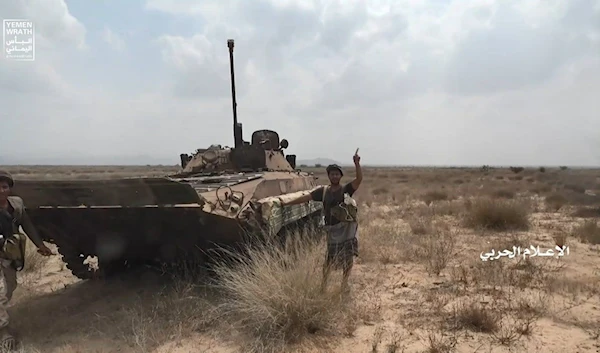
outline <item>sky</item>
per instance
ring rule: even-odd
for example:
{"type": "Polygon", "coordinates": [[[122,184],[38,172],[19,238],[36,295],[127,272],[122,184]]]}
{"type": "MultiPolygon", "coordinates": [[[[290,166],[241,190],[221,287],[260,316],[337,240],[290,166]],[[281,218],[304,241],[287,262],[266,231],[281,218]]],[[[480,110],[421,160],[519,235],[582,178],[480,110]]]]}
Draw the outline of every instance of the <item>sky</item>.
{"type": "Polygon", "coordinates": [[[0,121],[3,135],[0,141],[0,164],[178,164],[180,155],[216,144],[233,145],[232,114],[227,39],[234,38],[238,115],[247,141],[254,130],[273,129],[290,142],[287,151],[301,160],[322,157],[349,164],[357,147],[364,165],[559,165],[600,166],[600,0],[127,0],[16,0],[0,2],[0,14],[3,18],[32,20],[35,25],[35,61],[16,61],[0,56],[0,121]]]}

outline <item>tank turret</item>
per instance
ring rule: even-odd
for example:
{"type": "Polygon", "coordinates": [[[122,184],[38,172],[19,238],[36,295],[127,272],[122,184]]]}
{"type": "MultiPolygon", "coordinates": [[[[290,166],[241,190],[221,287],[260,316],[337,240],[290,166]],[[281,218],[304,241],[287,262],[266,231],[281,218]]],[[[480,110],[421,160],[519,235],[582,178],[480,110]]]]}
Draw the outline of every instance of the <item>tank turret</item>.
{"type": "Polygon", "coordinates": [[[181,161],[182,171],[175,176],[182,177],[191,176],[212,175],[222,173],[247,172],[272,171],[294,171],[296,166],[295,159],[295,155],[285,155],[283,150],[290,145],[286,139],[279,140],[279,136],[275,131],[269,130],[258,130],[253,133],[251,143],[244,142],[241,146],[232,148],[218,145],[213,145],[206,149],[198,149],[193,155],[181,154],[181,161]]]}
{"type": "Polygon", "coordinates": [[[185,177],[237,172],[278,171],[294,171],[296,167],[296,155],[284,155],[283,150],[289,146],[289,142],[285,139],[280,140],[277,132],[265,129],[256,131],[252,134],[251,142],[243,141],[243,135],[242,124],[238,122],[233,53],[234,42],[231,38],[227,42],[229,50],[233,117],[234,148],[212,145],[206,149],[199,149],[192,155],[180,154],[182,170],[173,177],[185,177]]]}

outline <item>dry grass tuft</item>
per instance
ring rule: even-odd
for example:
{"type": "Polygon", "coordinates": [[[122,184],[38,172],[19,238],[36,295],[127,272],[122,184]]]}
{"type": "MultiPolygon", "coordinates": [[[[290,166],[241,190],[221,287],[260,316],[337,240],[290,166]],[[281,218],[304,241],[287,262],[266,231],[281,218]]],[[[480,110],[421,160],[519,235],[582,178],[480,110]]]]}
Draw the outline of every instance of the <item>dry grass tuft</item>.
{"type": "Polygon", "coordinates": [[[440,201],[445,201],[449,199],[448,193],[444,191],[436,190],[432,191],[428,191],[422,196],[422,200],[428,205],[432,204],[433,202],[440,201]]]}
{"type": "Polygon", "coordinates": [[[473,202],[470,208],[470,211],[466,219],[466,226],[473,228],[480,228],[499,231],[514,230],[528,230],[530,226],[529,217],[529,209],[523,202],[512,200],[493,200],[489,198],[482,198],[473,202]]]}
{"type": "Polygon", "coordinates": [[[586,189],[584,186],[576,184],[566,184],[564,187],[565,190],[569,190],[578,193],[583,193],[587,190],[586,189]]]}
{"type": "Polygon", "coordinates": [[[512,199],[515,197],[515,192],[511,190],[504,189],[500,189],[493,192],[492,195],[493,196],[497,198],[512,199]]]}
{"type": "Polygon", "coordinates": [[[234,266],[222,264],[216,266],[215,271],[225,300],[220,309],[222,313],[238,331],[251,340],[245,351],[282,351],[286,344],[298,342],[309,334],[334,332],[342,321],[339,317],[344,314],[345,302],[338,286],[331,291],[321,292],[324,244],[304,235],[295,234],[288,239],[284,247],[271,244],[264,244],[248,248],[245,257],[233,254],[235,262],[234,266]]]}
{"type": "Polygon", "coordinates": [[[559,211],[562,207],[568,203],[568,201],[564,195],[556,193],[547,196],[545,200],[548,209],[555,212],[559,211]]]}
{"type": "Polygon", "coordinates": [[[573,234],[580,239],[584,243],[596,244],[600,244],[600,227],[598,224],[597,220],[593,219],[587,219],[584,223],[577,226],[573,228],[573,234]]]}
{"type": "Polygon", "coordinates": [[[454,251],[457,241],[457,234],[448,228],[436,225],[432,229],[431,233],[426,235],[418,244],[421,249],[421,257],[425,264],[425,269],[429,274],[438,275],[446,268],[448,263],[455,255],[454,251]]]}
{"type": "Polygon", "coordinates": [[[582,208],[579,208],[571,214],[572,217],[587,218],[600,218],[600,207],[592,208],[584,207],[580,207],[582,208]]]}
{"type": "Polygon", "coordinates": [[[432,328],[427,329],[427,337],[421,340],[425,342],[426,350],[422,353],[451,353],[456,351],[456,347],[458,343],[458,337],[455,331],[449,333],[445,331],[443,325],[436,330],[432,328]]]}
{"type": "Polygon", "coordinates": [[[442,221],[434,221],[434,217],[430,214],[421,217],[411,216],[408,221],[410,231],[395,224],[375,222],[366,220],[361,227],[361,232],[367,240],[361,243],[360,258],[365,263],[377,262],[383,264],[394,264],[404,262],[422,263],[429,274],[439,275],[453,257],[458,233],[442,221]]]}
{"type": "Polygon", "coordinates": [[[422,240],[422,236],[408,231],[397,224],[378,222],[371,219],[377,216],[382,217],[371,210],[363,213],[360,233],[360,237],[366,241],[361,241],[360,248],[360,258],[363,263],[371,263],[392,264],[409,261],[414,262],[419,261],[419,256],[417,252],[419,249],[418,245],[422,240]]]}
{"type": "Polygon", "coordinates": [[[497,331],[499,327],[497,322],[499,318],[494,312],[488,308],[486,308],[477,301],[472,301],[468,303],[462,302],[455,306],[452,318],[454,329],[467,329],[471,331],[485,333],[491,333],[497,331]]]}
{"type": "Polygon", "coordinates": [[[432,231],[432,217],[423,216],[425,217],[413,217],[408,220],[409,225],[412,233],[416,235],[421,235],[430,234],[432,231]]]}

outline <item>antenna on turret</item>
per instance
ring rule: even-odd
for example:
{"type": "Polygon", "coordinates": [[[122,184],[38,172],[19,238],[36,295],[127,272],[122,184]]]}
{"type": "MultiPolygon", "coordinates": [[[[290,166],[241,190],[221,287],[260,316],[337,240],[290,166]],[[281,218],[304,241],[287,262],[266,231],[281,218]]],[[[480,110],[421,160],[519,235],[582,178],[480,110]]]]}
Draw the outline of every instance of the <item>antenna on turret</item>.
{"type": "Polygon", "coordinates": [[[237,122],[237,107],[235,91],[234,61],[233,57],[234,41],[233,39],[228,39],[227,44],[229,49],[230,67],[231,84],[232,98],[233,118],[234,138],[234,147],[237,148],[243,146],[242,128],[242,124],[237,122]]]}

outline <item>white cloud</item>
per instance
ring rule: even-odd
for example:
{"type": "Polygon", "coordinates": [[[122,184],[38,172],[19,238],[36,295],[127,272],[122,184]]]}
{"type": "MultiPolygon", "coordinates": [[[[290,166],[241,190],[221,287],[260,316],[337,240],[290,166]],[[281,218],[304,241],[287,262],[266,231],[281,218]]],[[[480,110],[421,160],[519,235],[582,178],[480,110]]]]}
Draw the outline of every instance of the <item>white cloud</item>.
{"type": "Polygon", "coordinates": [[[102,33],[102,39],[111,47],[115,50],[118,51],[123,51],[125,48],[126,44],[124,39],[118,34],[114,32],[109,28],[106,25],[102,33]]]}
{"type": "Polygon", "coordinates": [[[64,0],[46,0],[28,1],[18,0],[16,1],[5,1],[0,4],[0,8],[3,18],[20,18],[33,20],[36,28],[36,45],[40,50],[48,48],[54,48],[67,45],[82,49],[86,47],[85,38],[86,31],[84,25],[71,15],[64,0]]]}
{"type": "Polygon", "coordinates": [[[196,16],[206,21],[202,44],[189,40],[179,54],[210,50],[210,42],[219,56],[219,46],[232,30],[219,24],[226,22],[240,29],[252,28],[240,35],[239,54],[244,65],[251,56],[264,85],[254,87],[247,102],[253,106],[268,105],[274,115],[286,116],[286,128],[291,120],[295,121],[294,141],[315,140],[315,147],[305,146],[303,150],[314,156],[327,147],[334,156],[343,156],[343,151],[350,150],[336,134],[359,136],[362,152],[378,162],[391,161],[398,163],[483,163],[487,160],[505,163],[600,163],[600,153],[594,154],[585,141],[593,138],[590,127],[577,128],[589,124],[600,129],[600,123],[592,119],[600,104],[590,95],[582,96],[579,87],[590,85],[598,87],[600,46],[592,38],[600,33],[600,14],[592,10],[592,1],[527,1],[377,2],[290,2],[283,6],[264,1],[221,10],[204,3],[210,10],[192,5],[186,10],[185,2],[150,0],[149,7],[182,16],[196,16]],[[575,76],[583,69],[595,79],[585,83],[587,75],[575,76]],[[572,104],[575,100],[586,108],[574,110],[572,104]]]}
{"type": "MultiPolygon", "coordinates": [[[[186,0],[149,0],[134,21],[159,13],[172,20],[163,33],[146,40],[153,60],[135,46],[128,49],[138,65],[142,59],[157,64],[148,68],[151,85],[134,86],[126,98],[94,83],[91,71],[87,85],[67,79],[69,65],[57,65],[66,52],[50,44],[63,40],[74,48],[85,48],[85,25],[72,16],[60,0],[48,0],[28,6],[10,6],[18,15],[29,16],[49,12],[38,27],[48,43],[48,61],[36,61],[34,70],[5,60],[0,63],[0,89],[16,88],[38,104],[27,107],[24,94],[3,104],[14,104],[16,114],[37,122],[50,116],[60,138],[80,144],[93,154],[144,154],[160,156],[177,163],[178,153],[215,143],[231,144],[231,113],[229,67],[226,40],[234,37],[239,117],[244,124],[246,139],[254,129],[273,128],[290,141],[290,152],[298,154],[298,158],[329,157],[348,163],[355,148],[360,147],[364,163],[429,164],[600,164],[597,93],[600,89],[600,8],[598,0],[462,0],[444,1],[390,0],[365,1],[315,0],[198,1],[186,0]]],[[[56,143],[45,137],[44,130],[16,125],[20,136],[35,136],[45,150],[57,154],[69,152],[69,143],[56,143]]],[[[110,29],[104,28],[104,39],[118,46],[124,45],[110,29]]],[[[118,75],[129,75],[124,68],[118,75]]]]}

